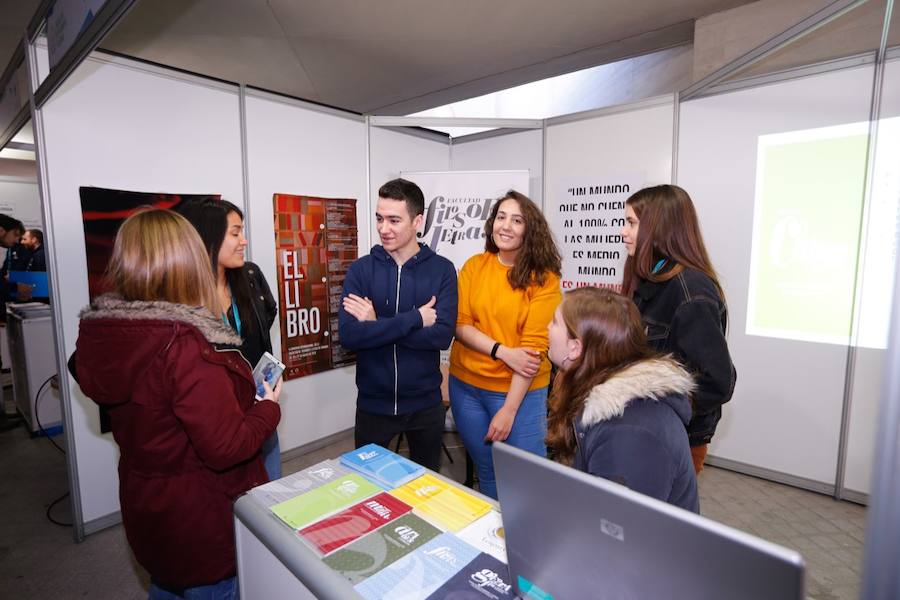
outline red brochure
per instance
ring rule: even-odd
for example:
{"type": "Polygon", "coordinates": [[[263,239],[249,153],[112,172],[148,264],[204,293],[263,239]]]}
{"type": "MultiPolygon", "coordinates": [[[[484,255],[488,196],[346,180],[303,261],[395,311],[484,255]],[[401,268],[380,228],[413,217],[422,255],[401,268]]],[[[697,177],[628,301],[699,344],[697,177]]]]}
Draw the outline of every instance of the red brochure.
{"type": "Polygon", "coordinates": [[[351,542],[412,510],[410,506],[387,493],[380,493],[345,510],[316,522],[297,532],[323,554],[327,554],[351,542]]]}

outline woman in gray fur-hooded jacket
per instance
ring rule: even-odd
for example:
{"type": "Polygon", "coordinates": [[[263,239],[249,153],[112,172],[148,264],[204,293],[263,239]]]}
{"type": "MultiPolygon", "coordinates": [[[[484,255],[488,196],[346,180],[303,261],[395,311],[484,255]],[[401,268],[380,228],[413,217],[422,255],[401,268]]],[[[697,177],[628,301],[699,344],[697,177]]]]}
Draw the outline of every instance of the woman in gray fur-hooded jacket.
{"type": "Polygon", "coordinates": [[[685,426],[692,415],[689,397],[695,386],[690,374],[671,358],[655,354],[647,344],[639,313],[631,300],[609,290],[596,288],[580,288],[566,294],[549,327],[549,358],[560,368],[551,398],[547,442],[557,460],[585,472],[622,484],[636,491],[694,512],[699,512],[697,485],[685,426]]]}

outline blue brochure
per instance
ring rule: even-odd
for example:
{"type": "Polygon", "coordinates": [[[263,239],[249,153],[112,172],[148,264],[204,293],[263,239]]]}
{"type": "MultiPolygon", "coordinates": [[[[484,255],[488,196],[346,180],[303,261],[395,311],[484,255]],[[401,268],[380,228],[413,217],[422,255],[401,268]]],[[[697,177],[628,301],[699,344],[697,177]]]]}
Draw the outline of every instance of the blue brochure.
{"type": "Polygon", "coordinates": [[[426,471],[423,467],[411,461],[376,444],[370,444],[344,454],[340,458],[340,463],[388,489],[400,486],[423,475],[426,471]]]}
{"type": "Polygon", "coordinates": [[[355,590],[367,600],[409,600],[425,598],[433,593],[473,560],[479,554],[478,550],[467,544],[451,533],[444,533],[355,586],[355,590]]]}

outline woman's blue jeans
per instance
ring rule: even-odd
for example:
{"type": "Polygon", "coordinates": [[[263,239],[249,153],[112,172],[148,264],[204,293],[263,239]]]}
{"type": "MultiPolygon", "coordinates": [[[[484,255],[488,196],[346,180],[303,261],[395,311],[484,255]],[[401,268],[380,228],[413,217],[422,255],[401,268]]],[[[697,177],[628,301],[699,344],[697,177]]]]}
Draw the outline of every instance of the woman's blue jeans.
{"type": "MultiPolygon", "coordinates": [[[[454,420],[464,444],[476,467],[479,480],[479,488],[482,493],[496,499],[497,492],[492,457],[492,444],[484,439],[492,419],[504,403],[507,393],[489,391],[468,384],[451,375],[449,379],[450,402],[454,420]]],[[[506,443],[541,456],[546,456],[546,444],[547,386],[527,393],[518,410],[506,443]]]]}
{"type": "Polygon", "coordinates": [[[265,440],[261,448],[261,452],[265,468],[270,481],[274,481],[278,479],[282,478],[282,465],[280,447],[277,431],[275,431],[270,437],[265,440]]]}
{"type": "Polygon", "coordinates": [[[214,584],[199,586],[177,590],[171,590],[161,587],[151,580],[148,600],[239,600],[239,594],[238,581],[236,576],[218,582],[214,584]]]}

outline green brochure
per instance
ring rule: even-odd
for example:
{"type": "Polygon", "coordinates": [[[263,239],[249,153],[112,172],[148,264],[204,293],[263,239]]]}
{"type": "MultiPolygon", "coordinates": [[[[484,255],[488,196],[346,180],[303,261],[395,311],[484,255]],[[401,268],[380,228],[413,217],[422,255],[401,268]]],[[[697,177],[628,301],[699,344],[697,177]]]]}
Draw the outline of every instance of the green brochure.
{"type": "Polygon", "coordinates": [[[369,482],[357,474],[349,474],[338,478],[313,490],[272,506],[271,510],[286,523],[295,529],[300,529],[325,516],[382,491],[380,488],[369,482]]]}
{"type": "Polygon", "coordinates": [[[395,520],[324,558],[325,563],[355,584],[364,580],[440,534],[440,530],[416,516],[410,513],[395,520]]]}

